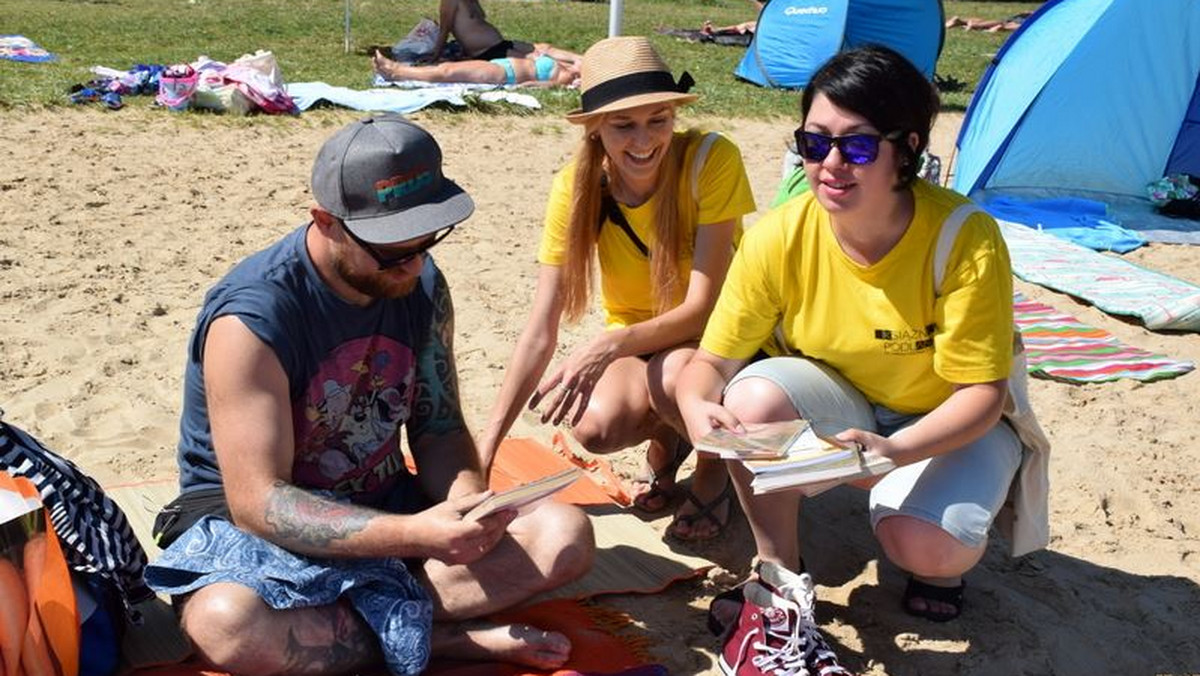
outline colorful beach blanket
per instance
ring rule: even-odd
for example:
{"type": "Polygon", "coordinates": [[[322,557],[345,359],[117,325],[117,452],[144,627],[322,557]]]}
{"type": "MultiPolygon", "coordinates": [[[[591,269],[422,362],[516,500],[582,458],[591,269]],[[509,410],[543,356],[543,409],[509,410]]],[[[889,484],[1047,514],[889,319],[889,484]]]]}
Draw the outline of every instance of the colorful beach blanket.
{"type": "Polygon", "coordinates": [[[1195,365],[1187,361],[1178,361],[1125,344],[1105,330],[1086,325],[1046,304],[1030,300],[1017,291],[1014,295],[1014,317],[1025,345],[1029,373],[1038,377],[1070,382],[1107,382],[1125,378],[1147,382],[1176,377],[1194,370],[1195,365]]]}
{"type": "Polygon", "coordinates": [[[23,35],[0,35],[0,59],[24,62],[42,62],[53,61],[58,58],[23,35]]]}
{"type": "Polygon", "coordinates": [[[1100,253],[1023,225],[1000,220],[1000,226],[1011,256],[1013,271],[1021,279],[1080,298],[1111,314],[1132,316],[1140,319],[1149,330],[1200,331],[1200,286],[1135,264],[1116,256],[1100,253]]]}

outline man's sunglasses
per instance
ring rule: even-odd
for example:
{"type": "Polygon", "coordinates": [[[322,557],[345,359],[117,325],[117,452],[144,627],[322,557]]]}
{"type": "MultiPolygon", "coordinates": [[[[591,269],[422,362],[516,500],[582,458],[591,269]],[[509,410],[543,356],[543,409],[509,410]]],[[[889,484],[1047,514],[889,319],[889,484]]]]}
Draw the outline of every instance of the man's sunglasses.
{"type": "Polygon", "coordinates": [[[426,240],[414,248],[394,256],[385,256],[378,251],[375,246],[359,238],[341,221],[342,227],[345,233],[374,259],[378,265],[378,269],[382,271],[401,266],[428,252],[428,250],[440,242],[454,230],[454,224],[434,233],[432,237],[426,240]]]}
{"type": "Polygon", "coordinates": [[[893,132],[886,135],[866,134],[851,134],[839,136],[831,136],[801,129],[796,130],[794,134],[798,154],[807,161],[822,162],[836,145],[841,156],[847,163],[855,165],[865,165],[874,162],[877,158],[881,141],[886,140],[893,141],[901,136],[900,132],[893,132]]]}

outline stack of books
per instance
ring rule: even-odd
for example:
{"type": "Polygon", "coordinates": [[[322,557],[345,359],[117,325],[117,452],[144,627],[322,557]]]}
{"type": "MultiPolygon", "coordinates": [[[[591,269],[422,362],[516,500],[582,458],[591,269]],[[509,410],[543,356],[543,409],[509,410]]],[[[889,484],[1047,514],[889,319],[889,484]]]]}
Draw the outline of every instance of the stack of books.
{"type": "Polygon", "coordinates": [[[847,447],[819,435],[806,420],[778,422],[744,425],[745,430],[739,434],[724,428],[717,428],[694,445],[697,451],[739,461],[753,473],[752,488],[756,494],[784,490],[799,490],[810,497],[840,484],[885,473],[896,466],[890,460],[855,447],[847,447]]]}

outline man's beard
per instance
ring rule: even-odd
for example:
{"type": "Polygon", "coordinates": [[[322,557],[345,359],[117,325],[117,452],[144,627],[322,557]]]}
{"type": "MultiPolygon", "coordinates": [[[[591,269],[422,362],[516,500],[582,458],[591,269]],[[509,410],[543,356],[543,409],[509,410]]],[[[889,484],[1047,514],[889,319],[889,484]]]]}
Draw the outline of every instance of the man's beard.
{"type": "Polygon", "coordinates": [[[339,277],[356,291],[375,299],[397,299],[408,295],[414,290],[419,280],[419,276],[412,276],[411,278],[399,279],[388,271],[374,270],[369,273],[363,273],[351,269],[342,256],[335,256],[333,261],[335,270],[339,277]]]}

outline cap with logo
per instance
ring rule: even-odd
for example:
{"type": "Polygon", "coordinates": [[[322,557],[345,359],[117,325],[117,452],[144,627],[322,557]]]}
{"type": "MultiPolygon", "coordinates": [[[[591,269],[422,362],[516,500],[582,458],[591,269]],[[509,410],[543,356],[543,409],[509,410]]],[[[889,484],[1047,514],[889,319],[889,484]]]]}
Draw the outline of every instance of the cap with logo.
{"type": "Polygon", "coordinates": [[[341,220],[359,238],[369,243],[390,244],[418,238],[463,221],[472,214],[475,205],[467,192],[442,174],[442,152],[436,141],[427,131],[398,115],[383,115],[361,119],[343,128],[323,144],[314,163],[311,182],[314,199],[321,207],[341,220]]]}

